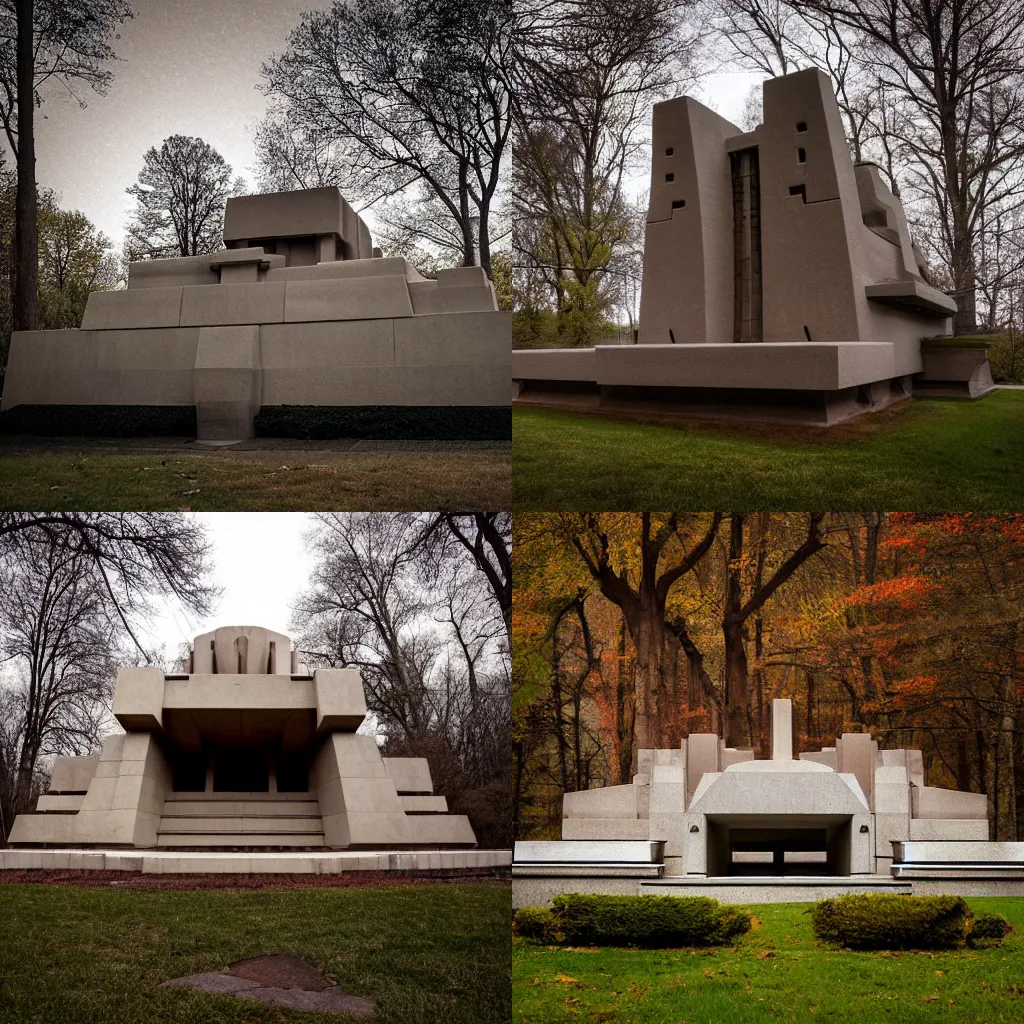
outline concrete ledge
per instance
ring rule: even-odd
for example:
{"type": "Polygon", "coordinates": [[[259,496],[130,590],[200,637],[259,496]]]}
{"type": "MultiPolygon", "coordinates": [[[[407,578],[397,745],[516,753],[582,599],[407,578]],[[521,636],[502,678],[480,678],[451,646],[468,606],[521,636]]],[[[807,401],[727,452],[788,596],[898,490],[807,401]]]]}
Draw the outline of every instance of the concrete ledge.
{"type": "Polygon", "coordinates": [[[902,882],[886,876],[810,877],[791,876],[787,877],[748,877],[664,878],[656,882],[641,882],[639,888],[640,895],[708,896],[726,903],[770,903],[811,902],[844,894],[882,892],[910,895],[912,888],[909,882],[902,882]]]}
{"type": "Polygon", "coordinates": [[[183,288],[179,286],[165,287],[149,287],[106,292],[94,292],[90,294],[82,322],[82,330],[129,329],[179,327],[183,288]]]}
{"type": "Polygon", "coordinates": [[[798,342],[746,344],[691,344],[600,346],[593,349],[569,350],[513,350],[513,380],[593,381],[602,386],[688,387],[833,391],[896,377],[894,347],[891,343],[861,342],[818,343],[798,342]]]}
{"type": "Polygon", "coordinates": [[[511,850],[481,850],[461,851],[429,849],[397,853],[390,851],[329,852],[217,853],[177,851],[147,851],[54,849],[50,850],[0,850],[0,870],[113,870],[163,874],[237,873],[244,874],[279,873],[336,874],[360,871],[428,871],[466,869],[500,870],[511,865],[511,850]]]}

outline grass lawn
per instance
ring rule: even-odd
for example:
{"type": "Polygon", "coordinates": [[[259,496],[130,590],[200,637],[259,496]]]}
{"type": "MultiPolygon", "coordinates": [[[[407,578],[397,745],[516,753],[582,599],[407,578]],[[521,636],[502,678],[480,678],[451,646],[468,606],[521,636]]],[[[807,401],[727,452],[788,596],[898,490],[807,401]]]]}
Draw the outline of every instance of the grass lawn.
{"type": "Polygon", "coordinates": [[[227,511],[344,511],[508,508],[511,498],[511,468],[507,451],[493,450],[378,452],[280,452],[201,454],[167,452],[109,453],[102,451],[15,451],[0,447],[0,510],[227,511]]]}
{"type": "Polygon", "coordinates": [[[927,511],[962,510],[1019,510],[1024,507],[1024,390],[996,392],[979,401],[920,399],[828,429],[739,424],[688,420],[676,424],[631,422],[522,407],[513,410],[513,505],[514,509],[607,510],[707,509],[762,510],[861,510],[882,508],[927,511]]]}
{"type": "Polygon", "coordinates": [[[511,923],[509,884],[425,884],[382,888],[188,892],[36,885],[0,885],[0,1020],[5,1024],[131,1024],[299,1021],[320,1024],[340,1020],[337,1016],[268,1008],[183,990],[153,990],[157,983],[187,974],[221,970],[231,961],[271,952],[299,955],[332,978],[346,993],[376,998],[380,1024],[485,1024],[510,1020],[509,938],[511,923]]]}
{"type": "Polygon", "coordinates": [[[513,1019],[518,1023],[582,1021],[639,1024],[739,1024],[768,1021],[907,1024],[1020,1022],[1024,1015],[1024,898],[973,898],[968,901],[976,911],[1002,912],[1018,930],[997,947],[950,953],[866,953],[820,949],[814,944],[807,904],[775,904],[752,907],[758,926],[733,949],[706,950],[546,949],[516,943],[513,949],[513,1019]]]}

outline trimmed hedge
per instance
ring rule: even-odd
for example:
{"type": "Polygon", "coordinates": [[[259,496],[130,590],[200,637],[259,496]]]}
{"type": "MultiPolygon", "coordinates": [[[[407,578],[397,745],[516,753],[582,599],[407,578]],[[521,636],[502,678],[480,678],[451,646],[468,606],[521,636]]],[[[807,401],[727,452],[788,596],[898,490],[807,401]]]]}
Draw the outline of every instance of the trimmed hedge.
{"type": "Polygon", "coordinates": [[[196,410],[194,406],[111,405],[39,405],[25,404],[16,406],[0,414],[0,433],[54,436],[139,437],[152,436],[195,437],[197,432],[196,410]]]}
{"type": "Polygon", "coordinates": [[[311,439],[362,438],[385,439],[473,440],[512,440],[512,406],[342,406],[264,406],[255,418],[256,436],[311,439]]]}
{"type": "Polygon", "coordinates": [[[1001,914],[983,914],[976,916],[973,920],[971,930],[968,938],[971,943],[981,940],[994,940],[998,941],[1004,938],[1013,931],[1012,924],[1001,914]]]}
{"type": "Polygon", "coordinates": [[[660,947],[709,946],[726,944],[750,930],[751,915],[743,908],[719,904],[717,900],[705,897],[643,896],[619,896],[571,894],[553,898],[554,930],[562,936],[567,945],[660,947]]]}
{"type": "Polygon", "coordinates": [[[515,911],[513,919],[513,933],[524,939],[546,945],[554,944],[558,942],[555,918],[553,911],[546,907],[525,907],[515,911]]]}
{"type": "Polygon", "coordinates": [[[811,911],[813,928],[816,938],[829,944],[857,950],[913,950],[950,949],[962,948],[971,932],[973,913],[960,896],[919,896],[884,894],[849,894],[819,901],[811,911]]]}

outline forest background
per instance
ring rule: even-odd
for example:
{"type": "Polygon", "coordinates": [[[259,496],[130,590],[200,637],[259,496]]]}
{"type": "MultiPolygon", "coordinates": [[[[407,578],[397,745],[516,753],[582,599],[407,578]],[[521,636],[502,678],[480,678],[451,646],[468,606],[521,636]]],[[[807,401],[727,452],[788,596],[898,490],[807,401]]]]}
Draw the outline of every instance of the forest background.
{"type": "Polygon", "coordinates": [[[516,839],[560,837],[561,793],[630,782],[639,748],[675,747],[691,732],[719,732],[730,746],[753,746],[758,757],[769,756],[770,700],[784,696],[794,701],[794,750],[818,749],[846,731],[869,730],[883,748],[922,747],[928,784],[988,793],[992,839],[1024,839],[1024,516],[978,514],[665,512],[661,513],[540,513],[515,515],[513,552],[513,831],[516,839]]]}

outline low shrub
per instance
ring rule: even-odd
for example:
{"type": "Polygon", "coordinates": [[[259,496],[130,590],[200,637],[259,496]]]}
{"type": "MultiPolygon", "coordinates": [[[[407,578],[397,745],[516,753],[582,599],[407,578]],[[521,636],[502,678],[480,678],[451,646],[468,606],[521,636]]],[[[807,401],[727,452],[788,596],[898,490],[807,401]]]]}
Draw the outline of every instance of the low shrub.
{"type": "Polygon", "coordinates": [[[546,907],[525,907],[516,910],[513,919],[513,933],[521,938],[542,944],[549,945],[558,943],[553,910],[546,907]]]}
{"type": "Polygon", "coordinates": [[[877,894],[850,894],[819,901],[811,911],[814,934],[822,942],[851,949],[868,950],[953,949],[963,947],[971,930],[973,913],[963,899],[957,896],[920,896],[877,894]]]}
{"type": "Polygon", "coordinates": [[[982,914],[974,917],[968,938],[970,942],[989,940],[999,941],[1011,933],[1013,929],[1009,921],[1003,916],[999,914],[982,914]]]}
{"type": "Polygon", "coordinates": [[[141,437],[150,436],[195,437],[197,430],[195,406],[101,405],[18,405],[0,414],[0,433],[52,436],[141,437]]]}
{"type": "Polygon", "coordinates": [[[717,900],[704,897],[572,895],[556,896],[553,901],[556,929],[570,945],[664,947],[723,945],[750,930],[752,916],[743,908],[719,904],[717,900]]]}
{"type": "Polygon", "coordinates": [[[511,405],[501,406],[263,406],[255,418],[255,431],[258,437],[282,437],[308,439],[361,438],[386,439],[479,440],[511,440],[511,405]]]}

